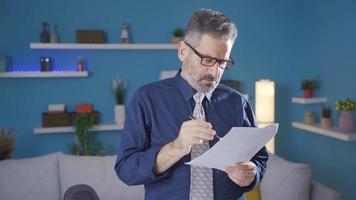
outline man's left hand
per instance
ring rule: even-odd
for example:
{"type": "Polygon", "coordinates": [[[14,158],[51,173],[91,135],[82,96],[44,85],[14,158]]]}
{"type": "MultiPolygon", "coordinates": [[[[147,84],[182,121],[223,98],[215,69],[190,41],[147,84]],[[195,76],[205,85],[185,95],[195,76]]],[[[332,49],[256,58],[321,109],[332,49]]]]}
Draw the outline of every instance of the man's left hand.
{"type": "Polygon", "coordinates": [[[226,168],[226,172],[231,180],[235,183],[242,187],[245,187],[251,184],[253,181],[255,177],[256,173],[256,166],[253,162],[249,161],[245,162],[241,162],[237,163],[235,166],[227,166],[226,168]]]}

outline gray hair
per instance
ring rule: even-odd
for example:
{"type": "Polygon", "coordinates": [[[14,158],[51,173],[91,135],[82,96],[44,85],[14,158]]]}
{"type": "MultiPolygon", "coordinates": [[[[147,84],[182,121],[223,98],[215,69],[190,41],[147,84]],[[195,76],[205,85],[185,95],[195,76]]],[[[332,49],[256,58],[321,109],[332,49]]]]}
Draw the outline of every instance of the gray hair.
{"type": "Polygon", "coordinates": [[[185,31],[185,35],[184,40],[191,42],[196,42],[196,40],[200,41],[202,34],[211,34],[226,41],[230,40],[234,41],[237,36],[237,29],[235,24],[227,17],[223,13],[209,9],[198,9],[193,15],[188,23],[185,31]]]}

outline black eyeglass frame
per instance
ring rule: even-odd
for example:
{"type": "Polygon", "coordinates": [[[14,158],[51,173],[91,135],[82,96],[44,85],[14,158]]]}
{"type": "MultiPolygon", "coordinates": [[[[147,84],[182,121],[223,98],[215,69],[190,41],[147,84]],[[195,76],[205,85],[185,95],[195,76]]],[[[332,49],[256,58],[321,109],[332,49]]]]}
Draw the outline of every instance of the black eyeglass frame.
{"type": "Polygon", "coordinates": [[[229,56],[229,60],[220,59],[209,56],[204,55],[199,52],[187,42],[183,40],[184,43],[191,48],[196,55],[201,58],[201,64],[205,66],[211,67],[215,65],[218,61],[219,67],[219,68],[223,69],[227,69],[231,68],[234,64],[235,63],[233,59],[230,57],[229,56]],[[214,59],[215,61],[212,65],[203,64],[203,59],[205,58],[214,59]],[[225,65],[224,63],[225,61],[225,65]]]}

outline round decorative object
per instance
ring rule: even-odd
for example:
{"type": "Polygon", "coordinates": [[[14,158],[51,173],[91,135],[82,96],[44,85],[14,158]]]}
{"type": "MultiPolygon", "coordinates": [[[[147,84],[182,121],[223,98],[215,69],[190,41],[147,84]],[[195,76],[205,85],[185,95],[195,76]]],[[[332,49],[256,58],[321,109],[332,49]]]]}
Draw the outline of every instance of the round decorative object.
{"type": "Polygon", "coordinates": [[[352,111],[343,111],[340,113],[339,122],[339,127],[340,131],[347,133],[350,133],[354,131],[355,129],[355,122],[354,120],[352,111]]]}

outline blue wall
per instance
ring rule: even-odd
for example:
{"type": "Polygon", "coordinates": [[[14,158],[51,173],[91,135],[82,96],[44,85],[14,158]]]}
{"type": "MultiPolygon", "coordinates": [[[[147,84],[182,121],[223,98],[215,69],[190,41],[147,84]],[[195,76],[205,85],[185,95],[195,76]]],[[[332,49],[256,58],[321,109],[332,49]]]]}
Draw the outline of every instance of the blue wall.
{"type": "MultiPolygon", "coordinates": [[[[291,127],[291,122],[301,120],[303,112],[310,107],[291,104],[291,97],[303,95],[299,88],[300,79],[313,78],[320,80],[321,85],[317,95],[326,96],[332,107],[335,100],[348,97],[356,99],[356,86],[354,77],[356,72],[355,31],[356,7],[355,2],[344,0],[339,1],[301,0],[250,1],[246,0],[202,1],[169,1],[157,0],[148,2],[138,1],[119,1],[115,0],[99,1],[39,0],[35,1],[15,0],[0,0],[0,55],[12,55],[14,66],[24,66],[30,68],[38,65],[39,56],[48,55],[54,58],[56,66],[74,68],[78,56],[82,56],[87,60],[90,73],[89,78],[17,79],[0,79],[0,127],[9,128],[16,127],[16,147],[13,157],[17,158],[35,156],[57,151],[67,152],[67,145],[73,143],[73,136],[69,134],[53,134],[35,135],[32,128],[41,126],[41,113],[46,111],[48,103],[65,103],[71,111],[78,102],[92,102],[96,111],[101,111],[102,123],[112,123],[114,119],[113,114],[114,100],[111,90],[111,79],[117,74],[129,83],[128,100],[139,86],[157,80],[161,70],[177,69],[180,65],[174,50],[162,51],[131,51],[29,50],[29,43],[38,42],[42,20],[57,24],[62,42],[75,42],[75,29],[101,29],[106,30],[110,44],[119,41],[122,22],[129,22],[132,28],[135,43],[165,43],[169,41],[173,29],[178,26],[184,27],[192,12],[201,7],[209,7],[222,11],[236,22],[239,29],[239,37],[231,55],[238,62],[234,68],[225,72],[224,79],[240,79],[244,86],[243,90],[250,95],[252,104],[254,100],[254,82],[259,79],[272,79],[276,81],[276,119],[280,124],[280,130],[276,140],[277,144],[277,153],[293,161],[312,164],[313,178],[328,186],[341,192],[345,199],[352,199],[353,191],[351,180],[356,179],[356,174],[351,170],[356,168],[355,143],[342,141],[298,130],[291,127]]],[[[102,132],[94,135],[106,144],[108,154],[115,154],[120,141],[120,132],[102,132]]]]}
{"type": "MultiPolygon", "coordinates": [[[[296,19],[296,38],[295,47],[296,63],[295,67],[303,77],[320,80],[320,88],[318,92],[320,96],[324,96],[328,98],[328,104],[334,108],[336,100],[344,100],[350,98],[356,101],[356,47],[356,2],[349,0],[336,1],[308,0],[303,1],[296,1],[295,12],[298,13],[296,19]]],[[[302,131],[292,129],[290,133],[284,135],[290,139],[285,138],[283,144],[279,143],[279,152],[290,159],[311,164],[313,172],[313,178],[342,193],[344,199],[355,199],[356,193],[354,187],[354,180],[356,180],[356,142],[346,142],[302,131]]],[[[320,109],[319,106],[304,107],[301,105],[292,105],[293,120],[302,119],[300,110],[313,109],[320,109]]],[[[337,125],[338,112],[333,112],[334,125],[337,125]]],[[[297,88],[292,87],[291,90],[295,92],[297,88]]]]}

